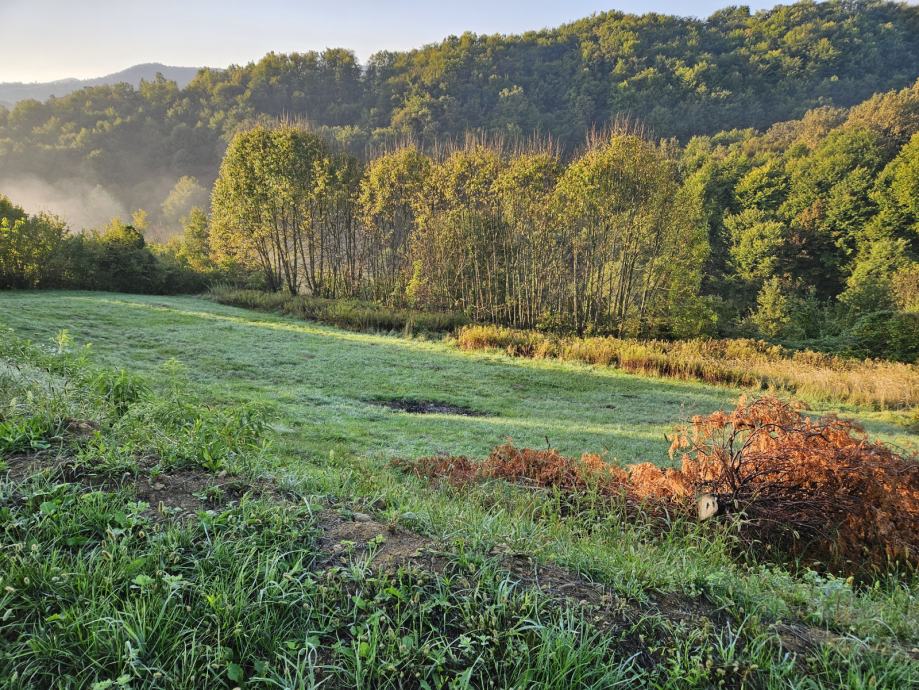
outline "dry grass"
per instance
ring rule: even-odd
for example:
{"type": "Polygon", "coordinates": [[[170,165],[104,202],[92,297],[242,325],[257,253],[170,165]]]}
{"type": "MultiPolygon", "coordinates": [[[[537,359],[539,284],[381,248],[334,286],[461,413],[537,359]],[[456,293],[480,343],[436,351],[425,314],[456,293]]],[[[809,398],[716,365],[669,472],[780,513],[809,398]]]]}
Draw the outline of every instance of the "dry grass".
{"type": "Polygon", "coordinates": [[[880,410],[909,409],[919,406],[919,368],[915,365],[876,360],[857,360],[810,351],[793,351],[761,341],[744,339],[669,341],[650,340],[646,341],[627,340],[610,337],[556,337],[535,332],[483,325],[463,327],[458,336],[458,345],[464,349],[498,349],[514,356],[561,359],[615,367],[634,373],[786,392],[814,402],[846,403],[880,410]]]}

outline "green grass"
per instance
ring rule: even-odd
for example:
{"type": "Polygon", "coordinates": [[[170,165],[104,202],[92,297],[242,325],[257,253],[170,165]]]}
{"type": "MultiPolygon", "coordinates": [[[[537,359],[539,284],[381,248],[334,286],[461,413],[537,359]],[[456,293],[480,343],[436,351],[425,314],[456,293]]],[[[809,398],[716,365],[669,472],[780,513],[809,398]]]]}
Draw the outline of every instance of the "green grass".
{"type": "MultiPolygon", "coordinates": [[[[0,652],[21,675],[7,687],[45,686],[58,668],[67,669],[73,687],[125,675],[130,687],[233,687],[237,664],[253,687],[310,687],[310,673],[329,678],[328,686],[398,687],[390,668],[464,688],[463,675],[472,667],[471,687],[490,677],[498,687],[633,687],[713,687],[719,679],[734,687],[907,687],[919,681],[919,666],[902,651],[919,645],[919,582],[913,574],[895,574],[863,589],[835,576],[786,569],[749,555],[738,557],[729,530],[676,522],[666,534],[624,521],[600,499],[569,504],[561,497],[497,483],[462,489],[430,487],[389,467],[390,459],[442,452],[481,455],[509,437],[519,446],[551,444],[566,454],[603,450],[616,460],[667,462],[665,435],[678,420],[730,404],[738,392],[694,383],[631,376],[611,369],[562,362],[517,360],[493,353],[464,353],[443,342],[357,333],[214,304],[205,300],[79,293],[0,293],[0,323],[27,337],[46,342],[63,328],[79,343],[92,342],[93,360],[143,375],[155,399],[117,405],[126,389],[116,373],[92,377],[95,405],[124,421],[105,429],[104,444],[81,449],[83,459],[100,457],[117,470],[145,447],[173,463],[244,472],[270,471],[300,499],[282,512],[248,501],[178,530],[149,524],[132,512],[130,494],[86,500],[50,479],[33,479],[27,488],[0,487],[0,511],[10,510],[0,552],[20,580],[0,602],[0,652]],[[607,586],[625,601],[645,608],[665,594],[703,602],[732,621],[708,628],[656,614],[618,634],[642,634],[652,663],[639,664],[621,639],[594,626],[584,609],[555,604],[508,580],[499,554],[524,553],[543,563],[555,563],[607,586]],[[316,577],[315,511],[320,505],[344,506],[424,534],[446,555],[445,573],[374,574],[361,560],[324,581],[316,577]],[[378,406],[374,398],[434,399],[473,408],[483,416],[411,415],[378,406]],[[240,404],[268,410],[270,452],[233,435],[240,404]],[[792,661],[778,644],[776,622],[822,631],[827,637],[792,661]],[[59,598],[77,620],[62,622],[42,606],[58,572],[81,574],[59,598]],[[166,575],[179,575],[199,597],[177,609],[166,575]],[[67,542],[88,525],[99,525],[82,549],[67,542]],[[298,563],[297,586],[282,584],[293,563],[298,563]],[[33,599],[17,600],[25,576],[33,599]]],[[[86,416],[89,397],[72,394],[65,405],[18,409],[0,421],[86,416]]],[[[909,447],[917,438],[879,414],[850,409],[877,435],[909,447]]],[[[29,430],[40,443],[61,433],[53,425],[29,430]]]]}
{"type": "MultiPolygon", "coordinates": [[[[609,368],[550,361],[524,361],[493,353],[463,353],[443,342],[343,331],[332,327],[217,305],[201,299],[129,296],[92,293],[8,293],[0,296],[0,321],[33,338],[49,338],[64,327],[78,340],[91,343],[102,361],[154,376],[164,360],[174,357],[187,366],[193,382],[221,400],[263,401],[275,407],[283,444],[312,457],[329,454],[413,457],[441,452],[482,455],[510,437],[517,446],[545,446],[546,439],[563,453],[604,452],[616,460],[667,463],[665,434],[687,417],[732,404],[739,391],[714,386],[629,375],[609,368]],[[471,407],[486,416],[409,415],[373,405],[373,399],[399,397],[438,400],[471,407]]],[[[916,446],[916,436],[888,421],[887,415],[847,408],[843,412],[856,413],[874,435],[907,446],[916,446]]]]}

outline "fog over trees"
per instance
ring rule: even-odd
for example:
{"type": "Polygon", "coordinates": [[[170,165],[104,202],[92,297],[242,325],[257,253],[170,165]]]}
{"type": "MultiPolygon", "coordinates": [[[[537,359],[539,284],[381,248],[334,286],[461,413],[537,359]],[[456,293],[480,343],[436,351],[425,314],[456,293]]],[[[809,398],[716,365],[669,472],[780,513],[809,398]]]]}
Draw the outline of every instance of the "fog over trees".
{"type": "Polygon", "coordinates": [[[474,130],[510,138],[551,137],[566,152],[579,148],[590,131],[622,115],[640,121],[656,137],[676,137],[684,142],[693,136],[738,128],[767,128],[776,122],[799,118],[809,109],[820,106],[850,107],[878,92],[905,87],[919,77],[919,9],[915,6],[869,0],[856,2],[802,2],[752,14],[745,8],[727,8],[704,20],[650,14],[639,16],[610,11],[560,27],[510,36],[459,35],[410,52],[374,54],[364,66],[345,48],[297,54],[269,54],[258,62],[225,70],[203,69],[183,88],[165,78],[152,78],[135,87],[127,84],[95,86],[44,102],[25,100],[10,109],[0,108],[0,170],[33,176],[55,189],[60,181],[78,179],[110,196],[125,209],[148,208],[154,230],[161,224],[157,211],[181,176],[195,177],[206,189],[213,181],[226,146],[237,130],[281,117],[303,120],[323,129],[355,155],[407,137],[426,149],[474,130]]]}

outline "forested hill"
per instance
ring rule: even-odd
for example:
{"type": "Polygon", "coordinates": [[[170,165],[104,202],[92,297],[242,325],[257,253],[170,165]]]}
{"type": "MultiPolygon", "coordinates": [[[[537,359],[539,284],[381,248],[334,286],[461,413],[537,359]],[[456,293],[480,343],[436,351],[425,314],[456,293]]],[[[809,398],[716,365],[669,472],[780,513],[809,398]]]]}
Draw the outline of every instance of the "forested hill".
{"type": "Polygon", "coordinates": [[[24,83],[16,82],[0,83],[0,104],[10,108],[20,101],[29,99],[44,100],[50,97],[61,97],[87,87],[127,83],[138,87],[142,80],[155,78],[158,73],[175,82],[181,87],[186,86],[198,72],[198,67],[177,67],[154,63],[136,65],[112,74],[97,78],[83,79],[70,78],[47,82],[24,83]]]}
{"type": "Polygon", "coordinates": [[[89,88],[45,102],[23,101],[0,115],[0,189],[12,194],[3,176],[34,177],[49,185],[75,179],[101,188],[121,206],[155,208],[180,176],[193,175],[206,185],[213,180],[229,135],[243,125],[265,118],[296,117],[325,128],[353,151],[363,151],[367,145],[409,137],[427,144],[477,129],[512,136],[550,135],[567,150],[580,144],[589,130],[620,115],[639,120],[656,136],[682,138],[736,128],[765,128],[775,122],[797,118],[818,105],[850,106],[878,92],[909,86],[919,75],[919,6],[874,1],[803,2],[753,14],[746,8],[727,8],[704,20],[657,15],[600,14],[558,28],[513,36],[459,36],[411,52],[375,54],[363,67],[347,49],[288,55],[270,54],[257,63],[220,70],[202,70],[184,89],[165,79],[148,80],[136,88],[124,84],[89,88]]]}

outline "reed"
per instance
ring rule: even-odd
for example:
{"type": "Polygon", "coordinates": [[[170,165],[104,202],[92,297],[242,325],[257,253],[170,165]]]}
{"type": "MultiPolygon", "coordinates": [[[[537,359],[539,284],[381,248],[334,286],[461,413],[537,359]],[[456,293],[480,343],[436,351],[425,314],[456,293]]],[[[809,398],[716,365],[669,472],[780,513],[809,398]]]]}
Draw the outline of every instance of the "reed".
{"type": "Polygon", "coordinates": [[[469,325],[458,332],[457,343],[463,350],[497,349],[514,356],[558,359],[619,368],[634,373],[765,390],[783,391],[810,401],[851,404],[878,410],[919,408],[919,368],[915,365],[871,359],[859,360],[811,351],[795,351],[762,341],[747,339],[695,340],[675,341],[621,339],[612,337],[560,337],[529,331],[486,325],[469,325]]]}

